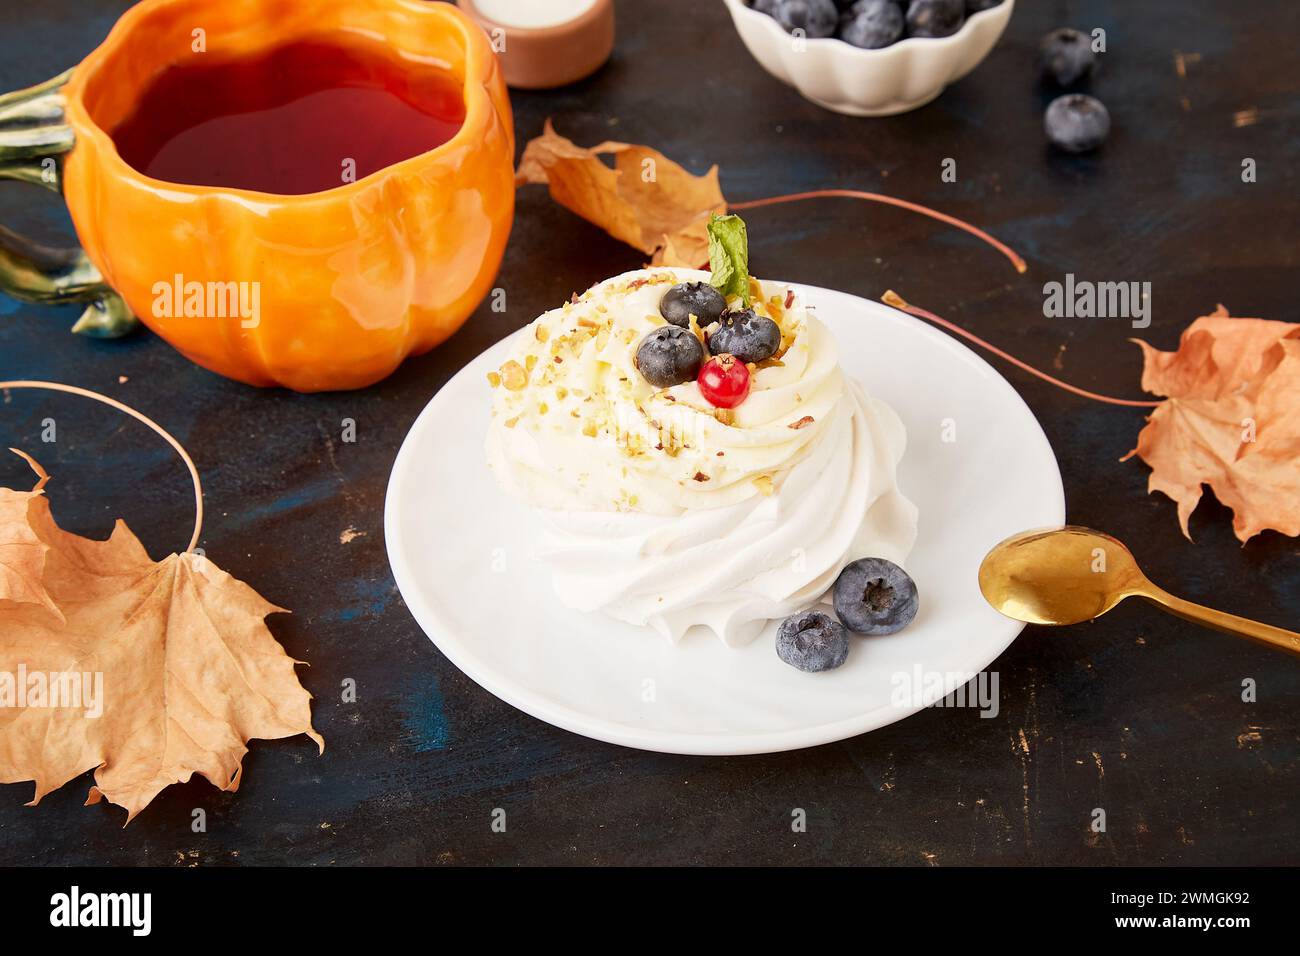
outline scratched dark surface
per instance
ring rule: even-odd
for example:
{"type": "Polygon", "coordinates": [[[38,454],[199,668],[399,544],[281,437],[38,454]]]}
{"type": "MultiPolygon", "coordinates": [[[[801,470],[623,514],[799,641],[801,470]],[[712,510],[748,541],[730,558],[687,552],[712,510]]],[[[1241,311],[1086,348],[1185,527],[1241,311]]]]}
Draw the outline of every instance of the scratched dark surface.
{"type": "MultiPolygon", "coordinates": [[[[328,750],[319,758],[306,738],[252,743],[239,794],[223,794],[201,779],[168,790],[124,831],[119,807],[82,807],[91,776],[76,779],[29,810],[30,784],[0,786],[0,864],[820,863],[1277,864],[1300,862],[1300,668],[1294,658],[1127,606],[1097,624],[1051,633],[1031,628],[999,659],[1001,714],[985,721],[969,710],[930,710],[869,735],[803,752],[722,760],[640,753],[556,730],[498,701],[451,666],[418,629],[396,591],[385,557],[381,516],[388,471],[407,428],[440,385],[483,348],[593,281],[640,264],[640,256],[526,188],[499,283],[509,293],[507,314],[481,309],[452,341],[363,393],[308,396],[250,389],[197,369],[149,333],[109,343],[68,335],[76,309],[31,307],[0,296],[0,376],[54,379],[104,391],[156,417],[190,448],[204,477],[208,515],[202,545],[219,564],[295,614],[272,618],[272,629],[301,667],[328,750]],[[490,832],[492,808],[508,810],[508,833],[490,832]],[[791,808],[807,810],[808,833],[791,833],[791,808]],[[338,441],[343,417],[357,421],[356,444],[338,441]],[[190,832],[193,808],[207,810],[207,833],[190,832]],[[358,682],[359,702],[339,701],[345,678],[358,682]],[[1241,681],[1255,679],[1259,702],[1242,703],[1241,681]],[[1106,833],[1089,831],[1095,807],[1107,811],[1106,833]]],[[[1300,217],[1300,121],[1292,40],[1279,27],[1291,2],[1022,2],[999,46],[976,72],[919,112],[883,120],[854,120],[818,109],[759,69],[741,45],[720,2],[620,2],[618,54],[595,78],[560,92],[514,95],[519,141],[538,133],[546,115],[579,143],[618,137],[655,145],[698,172],[719,162],[725,194],[734,201],[820,187],[856,187],[918,200],[979,223],[1027,256],[1026,277],[969,237],[901,211],[837,200],[749,212],[755,270],[875,298],[891,287],[1087,389],[1137,398],[1140,360],[1123,319],[1044,319],[1041,284],[1072,271],[1082,279],[1151,281],[1154,310],[1146,340],[1169,349],[1186,323],[1223,301],[1236,313],[1295,321],[1300,217]],[[1075,160],[1046,149],[1032,59],[1038,36],[1059,25],[1106,28],[1110,49],[1092,89],[1111,107],[1116,131],[1101,154],[1075,160]],[[1242,158],[1258,160],[1258,183],[1241,182],[1242,158]],[[957,159],[958,182],[940,182],[942,158],[957,159]]],[[[1195,545],[1180,536],[1171,501],[1147,494],[1145,465],[1119,462],[1141,428],[1141,412],[1087,402],[1003,367],[1041,421],[1062,464],[1071,519],[1127,538],[1154,579],[1189,598],[1294,627],[1300,623],[1300,548],[1272,532],[1242,547],[1232,537],[1229,513],[1210,497],[1191,522],[1195,545]]],[[[120,514],[157,557],[184,545],[192,521],[188,480],[168,449],[142,427],[80,399],[12,392],[4,396],[0,439],[36,452],[55,477],[48,489],[58,520],[77,532],[103,537],[120,514]],[[41,419],[56,418],[58,442],[40,443],[41,419]]],[[[101,42],[126,0],[0,0],[0,90],[25,86],[61,72],[101,42]]],[[[13,184],[0,191],[0,222],[47,240],[68,234],[66,215],[51,195],[13,184]]],[[[24,465],[0,459],[0,484],[26,487],[24,465]]]]}

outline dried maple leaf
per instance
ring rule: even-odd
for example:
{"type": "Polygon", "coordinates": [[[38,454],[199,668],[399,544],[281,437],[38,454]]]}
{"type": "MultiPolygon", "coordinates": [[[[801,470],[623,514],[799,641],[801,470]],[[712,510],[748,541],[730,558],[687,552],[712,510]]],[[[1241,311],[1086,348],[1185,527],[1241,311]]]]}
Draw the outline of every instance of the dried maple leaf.
{"type": "Polygon", "coordinates": [[[128,822],[163,789],[198,772],[222,790],[237,790],[246,740],[307,734],[323,749],[323,740],[311,729],[310,696],[297,680],[294,664],[264,625],[265,615],[281,610],[198,554],[185,553],[154,562],[123,522],[118,521],[108,541],[95,541],[62,531],[56,526],[41,487],[45,478],[29,493],[0,488],[0,574],[0,783],[35,781],[33,803],[85,771],[96,770],[87,804],[104,797],[128,810],[128,822]],[[33,698],[36,674],[49,694],[39,702],[33,698]],[[71,692],[81,696],[77,706],[68,706],[71,692]],[[93,716],[97,696],[103,714],[93,716]],[[18,707],[15,694],[28,699],[18,707]]]}
{"type": "Polygon", "coordinates": [[[1234,532],[1243,543],[1267,528],[1292,536],[1300,534],[1300,334],[1300,325],[1277,321],[1231,317],[1222,305],[1213,314],[1196,319],[1184,332],[1176,352],[1162,352],[1138,340],[1146,361],[1141,386],[1148,392],[1167,397],[1150,416],[1133,451],[1152,467],[1148,491],[1161,491],[1177,503],[1181,530],[1190,538],[1188,523],[1207,483],[1222,503],[1234,511],[1234,532]]]}
{"type": "Polygon", "coordinates": [[[719,186],[717,165],[698,177],[650,147],[610,141],[588,148],[580,147],[557,133],[547,119],[543,134],[526,145],[516,177],[517,184],[547,184],[552,199],[608,232],[612,236],[652,256],[652,264],[699,267],[708,262],[706,230],[709,212],[726,213],[726,204],[719,186]],[[613,155],[614,169],[604,163],[602,155],[613,155]]]}

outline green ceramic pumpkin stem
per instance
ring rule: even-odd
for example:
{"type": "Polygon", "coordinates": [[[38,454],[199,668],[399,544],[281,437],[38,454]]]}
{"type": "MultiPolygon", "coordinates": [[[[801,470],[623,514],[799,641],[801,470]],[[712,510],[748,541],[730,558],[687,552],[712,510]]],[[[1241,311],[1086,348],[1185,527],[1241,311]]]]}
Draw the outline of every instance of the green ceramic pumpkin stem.
{"type": "MultiPolygon", "coordinates": [[[[19,300],[42,304],[89,303],[72,331],[99,337],[118,337],[131,331],[138,323],[123,300],[104,281],[101,274],[81,249],[54,249],[41,245],[0,226],[0,290],[19,300]]],[[[74,133],[64,121],[64,100],[61,91],[71,71],[28,89],[0,95],[0,178],[28,182],[60,193],[62,184],[62,157],[74,144],[74,133]]]]}

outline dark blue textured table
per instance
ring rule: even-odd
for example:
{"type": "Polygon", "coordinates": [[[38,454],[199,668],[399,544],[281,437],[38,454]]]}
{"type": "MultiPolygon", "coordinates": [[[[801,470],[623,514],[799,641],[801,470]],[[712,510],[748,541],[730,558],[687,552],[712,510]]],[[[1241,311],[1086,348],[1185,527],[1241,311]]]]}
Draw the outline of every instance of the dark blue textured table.
{"type": "MultiPolygon", "coordinates": [[[[83,806],[89,774],[28,809],[29,784],[0,787],[0,863],[228,864],[481,863],[1296,863],[1299,859],[1300,665],[1294,658],[1128,606],[1095,624],[1055,632],[1031,628],[999,659],[1001,714],[938,708],[864,737],[793,754],[701,760],[637,752],[580,738],[536,721],[491,697],[450,665],[416,627],[395,589],[385,558],[381,517],[387,473],[407,428],[436,389],[481,349],[596,280],[640,264],[641,256],[526,188],[499,283],[509,294],[506,314],[482,308],[453,340],[366,392],[308,396],[247,388],[197,369],[148,332],[110,343],[67,334],[77,309],[31,307],[0,296],[0,376],[51,379],[104,391],[156,417],[189,447],[205,479],[209,513],[202,543],[213,560],[294,614],[272,618],[271,629],[297,659],[328,749],[320,758],[306,739],[252,743],[239,793],[223,794],[201,780],[169,789],[124,831],[120,808],[83,806]],[[808,832],[790,832],[791,808],[807,810],[808,832]],[[495,807],[509,812],[507,834],[489,828],[495,807]],[[207,833],[191,833],[191,812],[206,809],[207,833]],[[340,441],[343,418],[356,420],[357,442],[340,441]],[[1257,682],[1258,702],[1241,701],[1243,678],[1257,682]],[[1107,812],[1107,832],[1089,830],[1096,807],[1107,812]],[[340,685],[351,677],[360,698],[344,703],[340,685]]],[[[1001,44],[976,72],[917,113],[858,121],[822,111],[764,73],[744,51],[720,2],[621,2],[617,56],[596,77],[563,91],[514,95],[521,144],[552,115],[560,132],[586,144],[613,137],[654,145],[698,172],[717,161],[730,200],[824,187],[867,188],[926,203],[979,223],[1026,255],[1031,269],[1023,278],[972,238],[895,209],[829,200],[748,212],[755,270],[875,298],[890,287],[1084,388],[1139,398],[1140,357],[1129,336],[1171,349],[1184,325],[1222,301],[1238,314],[1297,321],[1300,121],[1292,39],[1278,28],[1289,2],[1022,2],[1001,44]],[[1110,47],[1093,87],[1116,119],[1112,141],[1096,156],[1068,159],[1045,148],[1033,61],[1038,36],[1055,26],[1105,27],[1110,47]],[[1138,334],[1122,319],[1045,319],[1042,286],[1071,272],[1084,279],[1151,281],[1154,322],[1138,334]],[[1241,182],[1242,158],[1257,159],[1258,182],[1241,182]],[[957,159],[957,182],[941,181],[942,160],[957,159]]],[[[1300,548],[1270,531],[1243,548],[1232,537],[1229,512],[1209,497],[1182,538],[1170,500],[1146,494],[1147,467],[1117,460],[1133,446],[1142,412],[1091,403],[1005,369],[1041,421],[1062,463],[1071,519],[1125,537],[1155,580],[1192,599],[1293,627],[1300,621],[1300,548]]],[[[64,527],[102,537],[122,515],[157,557],[184,546],[191,522],[188,480],[168,449],[140,425],[78,398],[14,392],[3,396],[0,443],[33,450],[55,477],[47,491],[64,527]],[[40,442],[43,418],[57,419],[58,442],[40,442]]],[[[27,86],[64,70],[101,42],[126,0],[4,0],[0,16],[0,90],[27,86]]],[[[0,190],[0,223],[50,241],[68,234],[67,218],[51,195],[16,184],[0,190]]],[[[0,459],[0,485],[27,487],[26,466],[0,459]]]]}

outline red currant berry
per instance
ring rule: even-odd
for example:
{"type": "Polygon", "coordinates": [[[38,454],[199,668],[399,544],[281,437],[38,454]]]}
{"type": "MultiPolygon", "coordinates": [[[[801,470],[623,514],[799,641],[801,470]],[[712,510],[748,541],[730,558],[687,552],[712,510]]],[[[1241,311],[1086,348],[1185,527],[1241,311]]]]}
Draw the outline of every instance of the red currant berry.
{"type": "Polygon", "coordinates": [[[744,401],[750,390],[750,372],[745,363],[731,355],[724,353],[709,359],[701,368],[697,378],[697,384],[704,398],[715,406],[723,408],[734,408],[744,401]]]}

